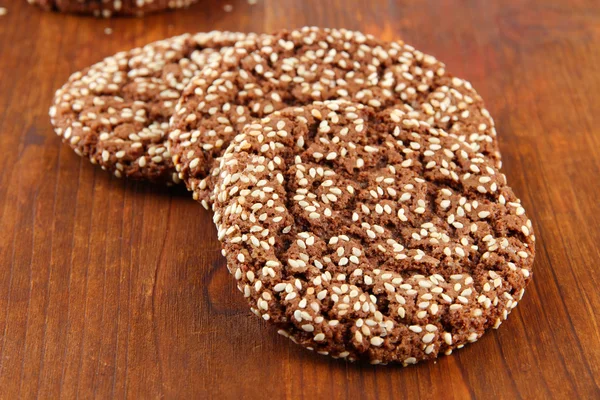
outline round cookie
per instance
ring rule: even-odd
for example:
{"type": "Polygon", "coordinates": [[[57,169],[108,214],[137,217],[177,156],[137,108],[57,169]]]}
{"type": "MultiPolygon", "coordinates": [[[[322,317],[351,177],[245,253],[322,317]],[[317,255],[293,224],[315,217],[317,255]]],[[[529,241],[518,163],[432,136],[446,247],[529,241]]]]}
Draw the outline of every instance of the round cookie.
{"type": "Polygon", "coordinates": [[[31,4],[35,4],[46,10],[54,10],[67,13],[92,14],[98,17],[108,18],[112,16],[141,16],[146,13],[186,7],[197,2],[197,0],[105,0],[101,1],[97,0],[26,0],[31,4]]]}
{"type": "Polygon", "coordinates": [[[316,352],[350,360],[364,359],[374,363],[399,363],[406,365],[445,354],[479,339],[488,328],[497,328],[520,300],[531,277],[535,240],[531,224],[521,204],[494,163],[465,142],[423,120],[418,113],[408,114],[399,108],[380,111],[362,105],[331,100],[302,107],[288,108],[247,125],[226,150],[215,190],[214,219],[229,269],[255,314],[276,325],[281,334],[316,352]]]}
{"type": "Polygon", "coordinates": [[[174,163],[180,175],[197,200],[208,208],[221,154],[231,139],[252,119],[261,118],[284,107],[308,104],[316,100],[347,99],[382,109],[387,107],[404,105],[424,114],[423,118],[435,126],[443,128],[474,146],[488,157],[499,160],[494,124],[481,99],[468,82],[447,74],[443,63],[400,41],[385,42],[359,32],[308,27],[295,31],[283,31],[272,36],[263,36],[222,52],[223,60],[206,66],[198,77],[193,80],[183,93],[172,121],[169,141],[174,163]]]}
{"type": "Polygon", "coordinates": [[[219,49],[254,36],[240,33],[215,32],[188,34],[152,43],[140,48],[116,54],[80,72],[74,73],[63,87],[57,91],[50,112],[51,121],[57,134],[81,156],[86,157],[118,177],[123,177],[169,183],[179,182],[165,142],[168,123],[183,89],[219,49]]]}

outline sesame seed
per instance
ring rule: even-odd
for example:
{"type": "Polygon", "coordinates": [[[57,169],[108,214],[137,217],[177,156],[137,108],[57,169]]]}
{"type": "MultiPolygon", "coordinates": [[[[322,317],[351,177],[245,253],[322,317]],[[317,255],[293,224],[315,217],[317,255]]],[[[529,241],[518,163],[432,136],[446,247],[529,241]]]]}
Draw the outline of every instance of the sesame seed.
{"type": "Polygon", "coordinates": [[[423,336],[422,341],[427,344],[432,342],[435,337],[435,334],[433,333],[428,333],[423,336]]]}

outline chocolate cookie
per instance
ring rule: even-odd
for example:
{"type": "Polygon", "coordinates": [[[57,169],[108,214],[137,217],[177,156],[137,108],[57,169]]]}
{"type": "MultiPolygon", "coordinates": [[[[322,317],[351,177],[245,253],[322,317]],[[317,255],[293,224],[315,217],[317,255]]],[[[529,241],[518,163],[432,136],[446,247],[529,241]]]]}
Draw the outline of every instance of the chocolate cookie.
{"type": "Polygon", "coordinates": [[[91,14],[100,17],[108,18],[112,16],[140,16],[146,13],[186,7],[198,1],[196,0],[26,0],[31,4],[35,4],[46,10],[53,10],[61,12],[87,14],[91,14]]]}
{"type": "Polygon", "coordinates": [[[403,108],[380,111],[358,104],[334,101],[284,109],[246,126],[225,151],[215,191],[214,218],[228,267],[255,314],[276,325],[281,334],[318,353],[353,360],[364,359],[376,364],[395,362],[405,365],[446,354],[480,338],[488,328],[497,328],[518,303],[531,276],[535,240],[531,224],[521,204],[494,163],[465,141],[426,122],[420,113],[407,113],[403,108]]]}
{"type": "Polygon", "coordinates": [[[380,109],[392,106],[401,106],[419,111],[432,126],[444,128],[462,141],[468,142],[488,157],[499,160],[494,124],[481,99],[468,82],[452,76],[446,72],[444,64],[402,42],[385,42],[359,32],[332,29],[304,28],[297,31],[284,31],[272,36],[264,36],[222,52],[223,59],[206,67],[198,77],[193,80],[183,93],[171,124],[172,131],[168,137],[174,162],[180,175],[196,198],[208,209],[214,178],[218,173],[219,158],[229,142],[252,119],[262,117],[288,106],[304,105],[316,100],[347,99],[380,109]]]}
{"type": "Polygon", "coordinates": [[[183,89],[219,49],[228,46],[253,35],[225,32],[211,32],[192,35],[184,35],[157,42],[109,57],[87,69],[72,75],[64,86],[57,91],[50,112],[51,120],[57,134],[80,155],[89,159],[117,176],[161,182],[179,182],[165,142],[168,123],[183,89]]]}

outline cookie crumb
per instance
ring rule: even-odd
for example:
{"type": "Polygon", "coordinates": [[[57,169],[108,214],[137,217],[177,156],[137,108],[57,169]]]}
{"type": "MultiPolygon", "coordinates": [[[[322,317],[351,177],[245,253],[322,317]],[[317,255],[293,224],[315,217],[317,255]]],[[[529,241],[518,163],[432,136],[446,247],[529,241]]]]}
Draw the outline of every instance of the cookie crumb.
{"type": "Polygon", "coordinates": [[[0,16],[4,16],[7,15],[8,11],[6,8],[2,7],[0,7],[0,16]]]}
{"type": "Polygon", "coordinates": [[[114,32],[113,31],[110,27],[106,27],[104,30],[104,32],[106,35],[110,35],[114,32]]]}
{"type": "Polygon", "coordinates": [[[231,12],[233,10],[233,6],[230,4],[225,4],[223,8],[225,12],[231,12]]]}

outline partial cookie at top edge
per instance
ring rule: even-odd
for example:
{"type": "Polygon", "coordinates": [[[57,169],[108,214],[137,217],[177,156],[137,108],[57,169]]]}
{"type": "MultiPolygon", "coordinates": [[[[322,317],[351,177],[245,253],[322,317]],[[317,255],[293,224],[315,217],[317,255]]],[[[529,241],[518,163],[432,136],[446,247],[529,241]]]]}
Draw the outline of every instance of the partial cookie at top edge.
{"type": "Polygon", "coordinates": [[[497,328],[519,302],[531,277],[535,248],[532,226],[521,204],[494,163],[451,134],[431,126],[417,114],[408,114],[402,109],[377,111],[365,106],[336,101],[282,110],[246,126],[224,153],[215,193],[214,218],[228,267],[255,314],[276,326],[281,334],[318,353],[353,360],[363,359],[375,363],[399,363],[407,365],[446,354],[478,339],[490,328],[497,328]]]}
{"type": "Polygon", "coordinates": [[[87,0],[26,0],[31,4],[37,5],[46,10],[54,10],[67,13],[90,14],[99,17],[108,18],[114,16],[141,16],[147,13],[187,7],[197,2],[197,0],[154,0],[150,1],[146,0],[111,0],[107,1],[87,0]]]}
{"type": "Polygon", "coordinates": [[[140,48],[118,53],[80,72],[74,73],[65,85],[57,91],[50,112],[51,121],[57,134],[81,156],[86,157],[118,177],[124,177],[170,183],[178,181],[166,143],[168,124],[181,93],[188,83],[215,54],[217,50],[253,36],[240,33],[215,32],[188,34],[152,43],[140,48]]]}
{"type": "Polygon", "coordinates": [[[400,41],[386,42],[355,31],[314,28],[304,28],[297,31],[283,31],[277,34],[260,38],[221,52],[221,61],[207,66],[188,86],[176,108],[169,137],[174,163],[181,177],[194,195],[205,207],[209,207],[214,178],[218,173],[219,157],[233,136],[240,132],[244,125],[255,118],[260,118],[284,107],[307,104],[313,101],[339,98],[355,101],[381,109],[393,106],[410,107],[424,114],[424,119],[455,134],[462,140],[470,143],[487,156],[499,161],[494,124],[481,99],[469,83],[446,73],[444,64],[400,41]]]}

